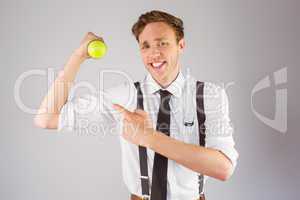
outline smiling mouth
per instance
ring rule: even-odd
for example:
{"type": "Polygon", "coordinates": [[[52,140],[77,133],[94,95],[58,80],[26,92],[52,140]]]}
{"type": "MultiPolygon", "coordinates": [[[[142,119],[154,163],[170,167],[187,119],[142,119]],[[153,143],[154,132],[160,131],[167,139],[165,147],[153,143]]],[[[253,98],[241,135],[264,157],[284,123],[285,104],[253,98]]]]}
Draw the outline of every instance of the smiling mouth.
{"type": "Polygon", "coordinates": [[[162,68],[166,63],[166,61],[162,61],[164,62],[154,62],[149,64],[155,69],[158,70],[162,68]]]}

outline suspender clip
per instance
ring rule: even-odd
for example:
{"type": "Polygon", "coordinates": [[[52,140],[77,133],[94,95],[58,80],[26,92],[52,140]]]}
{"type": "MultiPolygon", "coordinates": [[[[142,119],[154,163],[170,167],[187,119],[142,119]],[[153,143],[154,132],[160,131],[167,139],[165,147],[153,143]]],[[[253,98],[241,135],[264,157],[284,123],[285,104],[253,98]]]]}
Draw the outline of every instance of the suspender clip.
{"type": "Polygon", "coordinates": [[[140,176],[141,179],[149,179],[149,176],[140,176]]]}
{"type": "Polygon", "coordinates": [[[142,195],[142,200],[149,200],[150,199],[150,195],[142,195]]]}

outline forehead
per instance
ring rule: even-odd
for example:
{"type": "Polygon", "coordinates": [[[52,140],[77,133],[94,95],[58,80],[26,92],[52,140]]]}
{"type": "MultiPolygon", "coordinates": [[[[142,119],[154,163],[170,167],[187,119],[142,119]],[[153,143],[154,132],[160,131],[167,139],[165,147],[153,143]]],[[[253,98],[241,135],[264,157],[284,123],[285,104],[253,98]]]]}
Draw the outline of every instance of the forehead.
{"type": "Polygon", "coordinates": [[[174,31],[170,26],[163,22],[154,22],[146,25],[144,29],[140,34],[139,37],[139,42],[142,43],[148,41],[148,42],[153,41],[160,39],[176,39],[176,36],[174,31]]]}

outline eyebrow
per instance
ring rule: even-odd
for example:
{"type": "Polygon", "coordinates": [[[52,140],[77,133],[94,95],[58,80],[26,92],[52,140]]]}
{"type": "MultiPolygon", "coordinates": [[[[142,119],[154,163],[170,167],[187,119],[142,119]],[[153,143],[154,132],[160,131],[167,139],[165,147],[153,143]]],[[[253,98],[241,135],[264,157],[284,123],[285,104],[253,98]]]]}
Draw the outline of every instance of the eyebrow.
{"type": "MultiPolygon", "coordinates": [[[[159,41],[166,40],[166,38],[164,37],[160,37],[162,38],[157,38],[153,40],[155,41],[159,41]]],[[[147,40],[145,41],[140,45],[144,45],[148,44],[148,42],[147,40]]]]}

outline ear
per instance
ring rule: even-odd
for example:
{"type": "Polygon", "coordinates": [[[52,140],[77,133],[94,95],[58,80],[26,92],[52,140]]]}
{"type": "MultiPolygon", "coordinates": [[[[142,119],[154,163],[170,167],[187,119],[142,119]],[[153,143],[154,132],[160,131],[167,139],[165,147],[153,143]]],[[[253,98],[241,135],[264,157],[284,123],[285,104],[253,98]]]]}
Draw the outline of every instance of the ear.
{"type": "Polygon", "coordinates": [[[178,43],[180,53],[181,51],[182,53],[185,47],[185,41],[183,37],[182,40],[181,38],[179,42],[178,43]]]}

